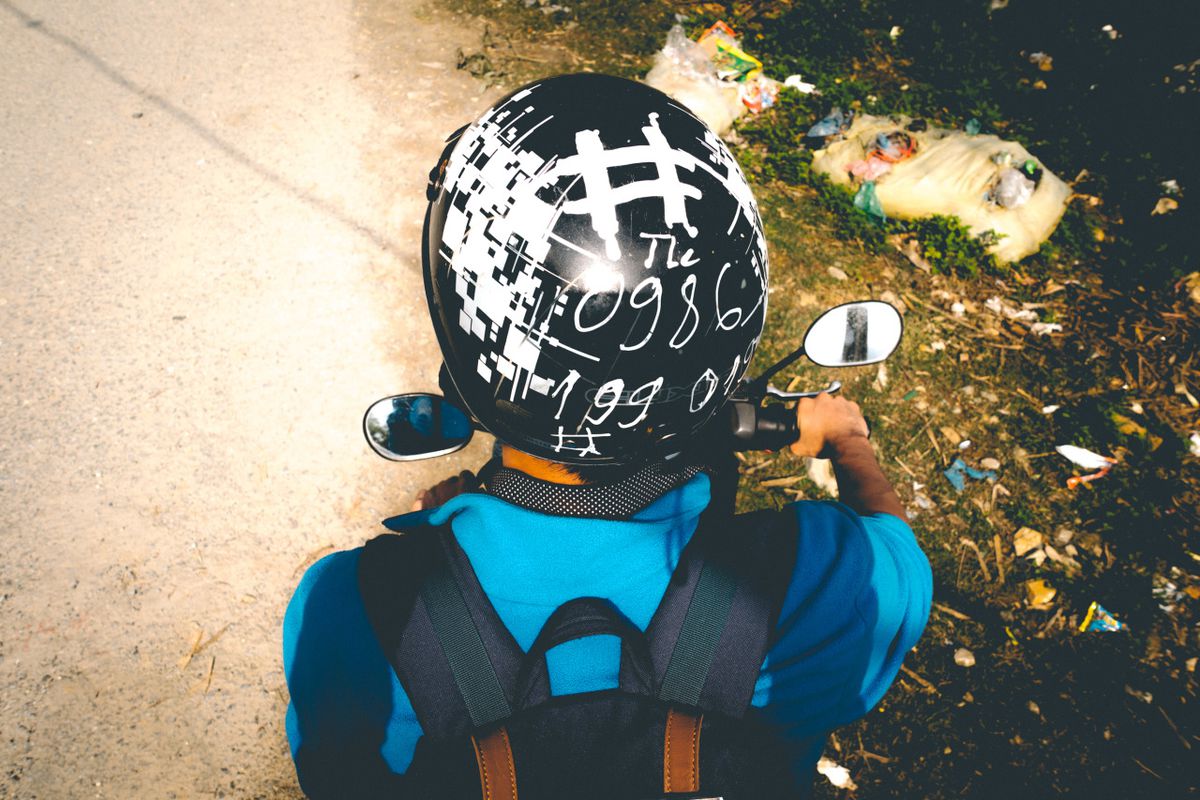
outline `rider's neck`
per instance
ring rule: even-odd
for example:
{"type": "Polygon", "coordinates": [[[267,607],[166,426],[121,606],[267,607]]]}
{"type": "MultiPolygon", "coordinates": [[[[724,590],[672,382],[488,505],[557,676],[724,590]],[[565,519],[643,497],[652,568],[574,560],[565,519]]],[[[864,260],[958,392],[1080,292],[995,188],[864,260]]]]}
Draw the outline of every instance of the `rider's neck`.
{"type": "Polygon", "coordinates": [[[567,469],[564,465],[524,453],[508,446],[503,444],[501,454],[503,466],[518,470],[534,478],[549,482],[568,485],[583,485],[587,483],[584,479],[567,469]]]}

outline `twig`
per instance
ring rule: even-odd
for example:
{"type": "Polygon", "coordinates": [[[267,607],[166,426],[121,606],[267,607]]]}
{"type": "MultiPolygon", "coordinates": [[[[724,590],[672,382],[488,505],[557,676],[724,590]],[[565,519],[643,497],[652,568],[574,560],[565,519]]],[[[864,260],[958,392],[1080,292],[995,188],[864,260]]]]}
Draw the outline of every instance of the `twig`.
{"type": "Polygon", "coordinates": [[[934,685],[906,666],[901,665],[901,671],[924,688],[936,694],[940,694],[939,690],[934,685]]]}
{"type": "Polygon", "coordinates": [[[193,638],[188,651],[178,660],[177,665],[180,670],[184,670],[199,650],[204,631],[201,629],[196,631],[193,638]]]}
{"type": "Polygon", "coordinates": [[[1176,725],[1167,714],[1165,710],[1160,706],[1156,706],[1172,730],[1179,739],[1186,749],[1191,750],[1191,743],[1186,740],[1179,730],[1176,725]]]}
{"type": "Polygon", "coordinates": [[[965,546],[970,548],[975,554],[984,576],[985,582],[991,580],[990,572],[986,566],[986,562],[977,544],[972,540],[966,537],[960,537],[960,543],[965,546]]]}
{"type": "Polygon", "coordinates": [[[903,462],[897,457],[894,457],[895,462],[900,465],[905,472],[915,479],[918,479],[918,476],[903,462]]]}
{"type": "Polygon", "coordinates": [[[965,614],[947,606],[941,603],[934,602],[932,605],[936,609],[950,616],[960,620],[968,621],[972,621],[972,618],[965,614]]]}
{"type": "Polygon", "coordinates": [[[210,660],[208,671],[205,680],[203,693],[207,694],[211,686],[213,676],[215,668],[215,655],[213,655],[210,660]]]}
{"type": "Polygon", "coordinates": [[[1146,772],[1160,780],[1164,780],[1162,776],[1147,766],[1145,764],[1135,757],[1132,759],[1146,772]]]}
{"type": "Polygon", "coordinates": [[[998,583],[1003,585],[1005,581],[1005,570],[1000,535],[996,533],[993,537],[993,541],[998,573],[998,583]]]}

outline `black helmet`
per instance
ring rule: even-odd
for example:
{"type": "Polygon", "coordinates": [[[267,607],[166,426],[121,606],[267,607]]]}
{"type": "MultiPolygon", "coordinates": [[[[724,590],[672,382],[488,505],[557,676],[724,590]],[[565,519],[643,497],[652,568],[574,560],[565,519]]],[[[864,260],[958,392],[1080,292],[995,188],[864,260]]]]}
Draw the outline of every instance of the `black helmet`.
{"type": "Polygon", "coordinates": [[[427,299],[450,379],[471,414],[497,438],[535,456],[574,464],[630,464],[676,453],[725,402],[745,371],[762,332],[767,300],[767,256],[761,221],[750,188],[732,155],[718,137],[688,110],[654,88],[615,77],[581,74],[547,79],[521,88],[496,104],[453,140],[432,176],[423,251],[427,299]]]}

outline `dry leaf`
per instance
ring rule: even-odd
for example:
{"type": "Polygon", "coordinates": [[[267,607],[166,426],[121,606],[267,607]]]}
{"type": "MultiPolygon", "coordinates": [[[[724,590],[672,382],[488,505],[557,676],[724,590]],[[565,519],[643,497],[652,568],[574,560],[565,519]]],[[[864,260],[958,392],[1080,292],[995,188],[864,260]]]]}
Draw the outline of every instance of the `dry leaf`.
{"type": "Polygon", "coordinates": [[[1030,607],[1036,609],[1046,609],[1050,607],[1054,598],[1057,593],[1057,589],[1048,585],[1044,579],[1032,579],[1025,582],[1025,586],[1027,595],[1027,601],[1030,607]]]}
{"type": "Polygon", "coordinates": [[[945,438],[950,441],[951,444],[957,446],[963,439],[962,435],[952,427],[946,426],[941,426],[940,431],[945,438]]]}
{"type": "Polygon", "coordinates": [[[1016,556],[1020,557],[1040,546],[1044,543],[1044,535],[1040,532],[1028,527],[1021,527],[1014,535],[1014,548],[1016,556]]]}

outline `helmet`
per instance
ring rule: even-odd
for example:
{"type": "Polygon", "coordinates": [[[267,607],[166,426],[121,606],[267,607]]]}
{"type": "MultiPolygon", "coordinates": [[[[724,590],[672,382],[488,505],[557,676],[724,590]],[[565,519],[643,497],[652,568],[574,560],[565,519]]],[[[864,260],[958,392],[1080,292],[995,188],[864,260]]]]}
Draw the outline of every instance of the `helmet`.
{"type": "Polygon", "coordinates": [[[581,74],[546,79],[512,92],[454,138],[432,174],[422,250],[427,298],[449,376],[459,398],[481,425],[501,440],[532,455],[570,464],[633,464],[677,453],[728,399],[748,365],[762,332],[767,300],[767,257],[761,221],[752,193],[736,161],[720,139],[686,108],[644,84],[608,76],[581,74]]]}

